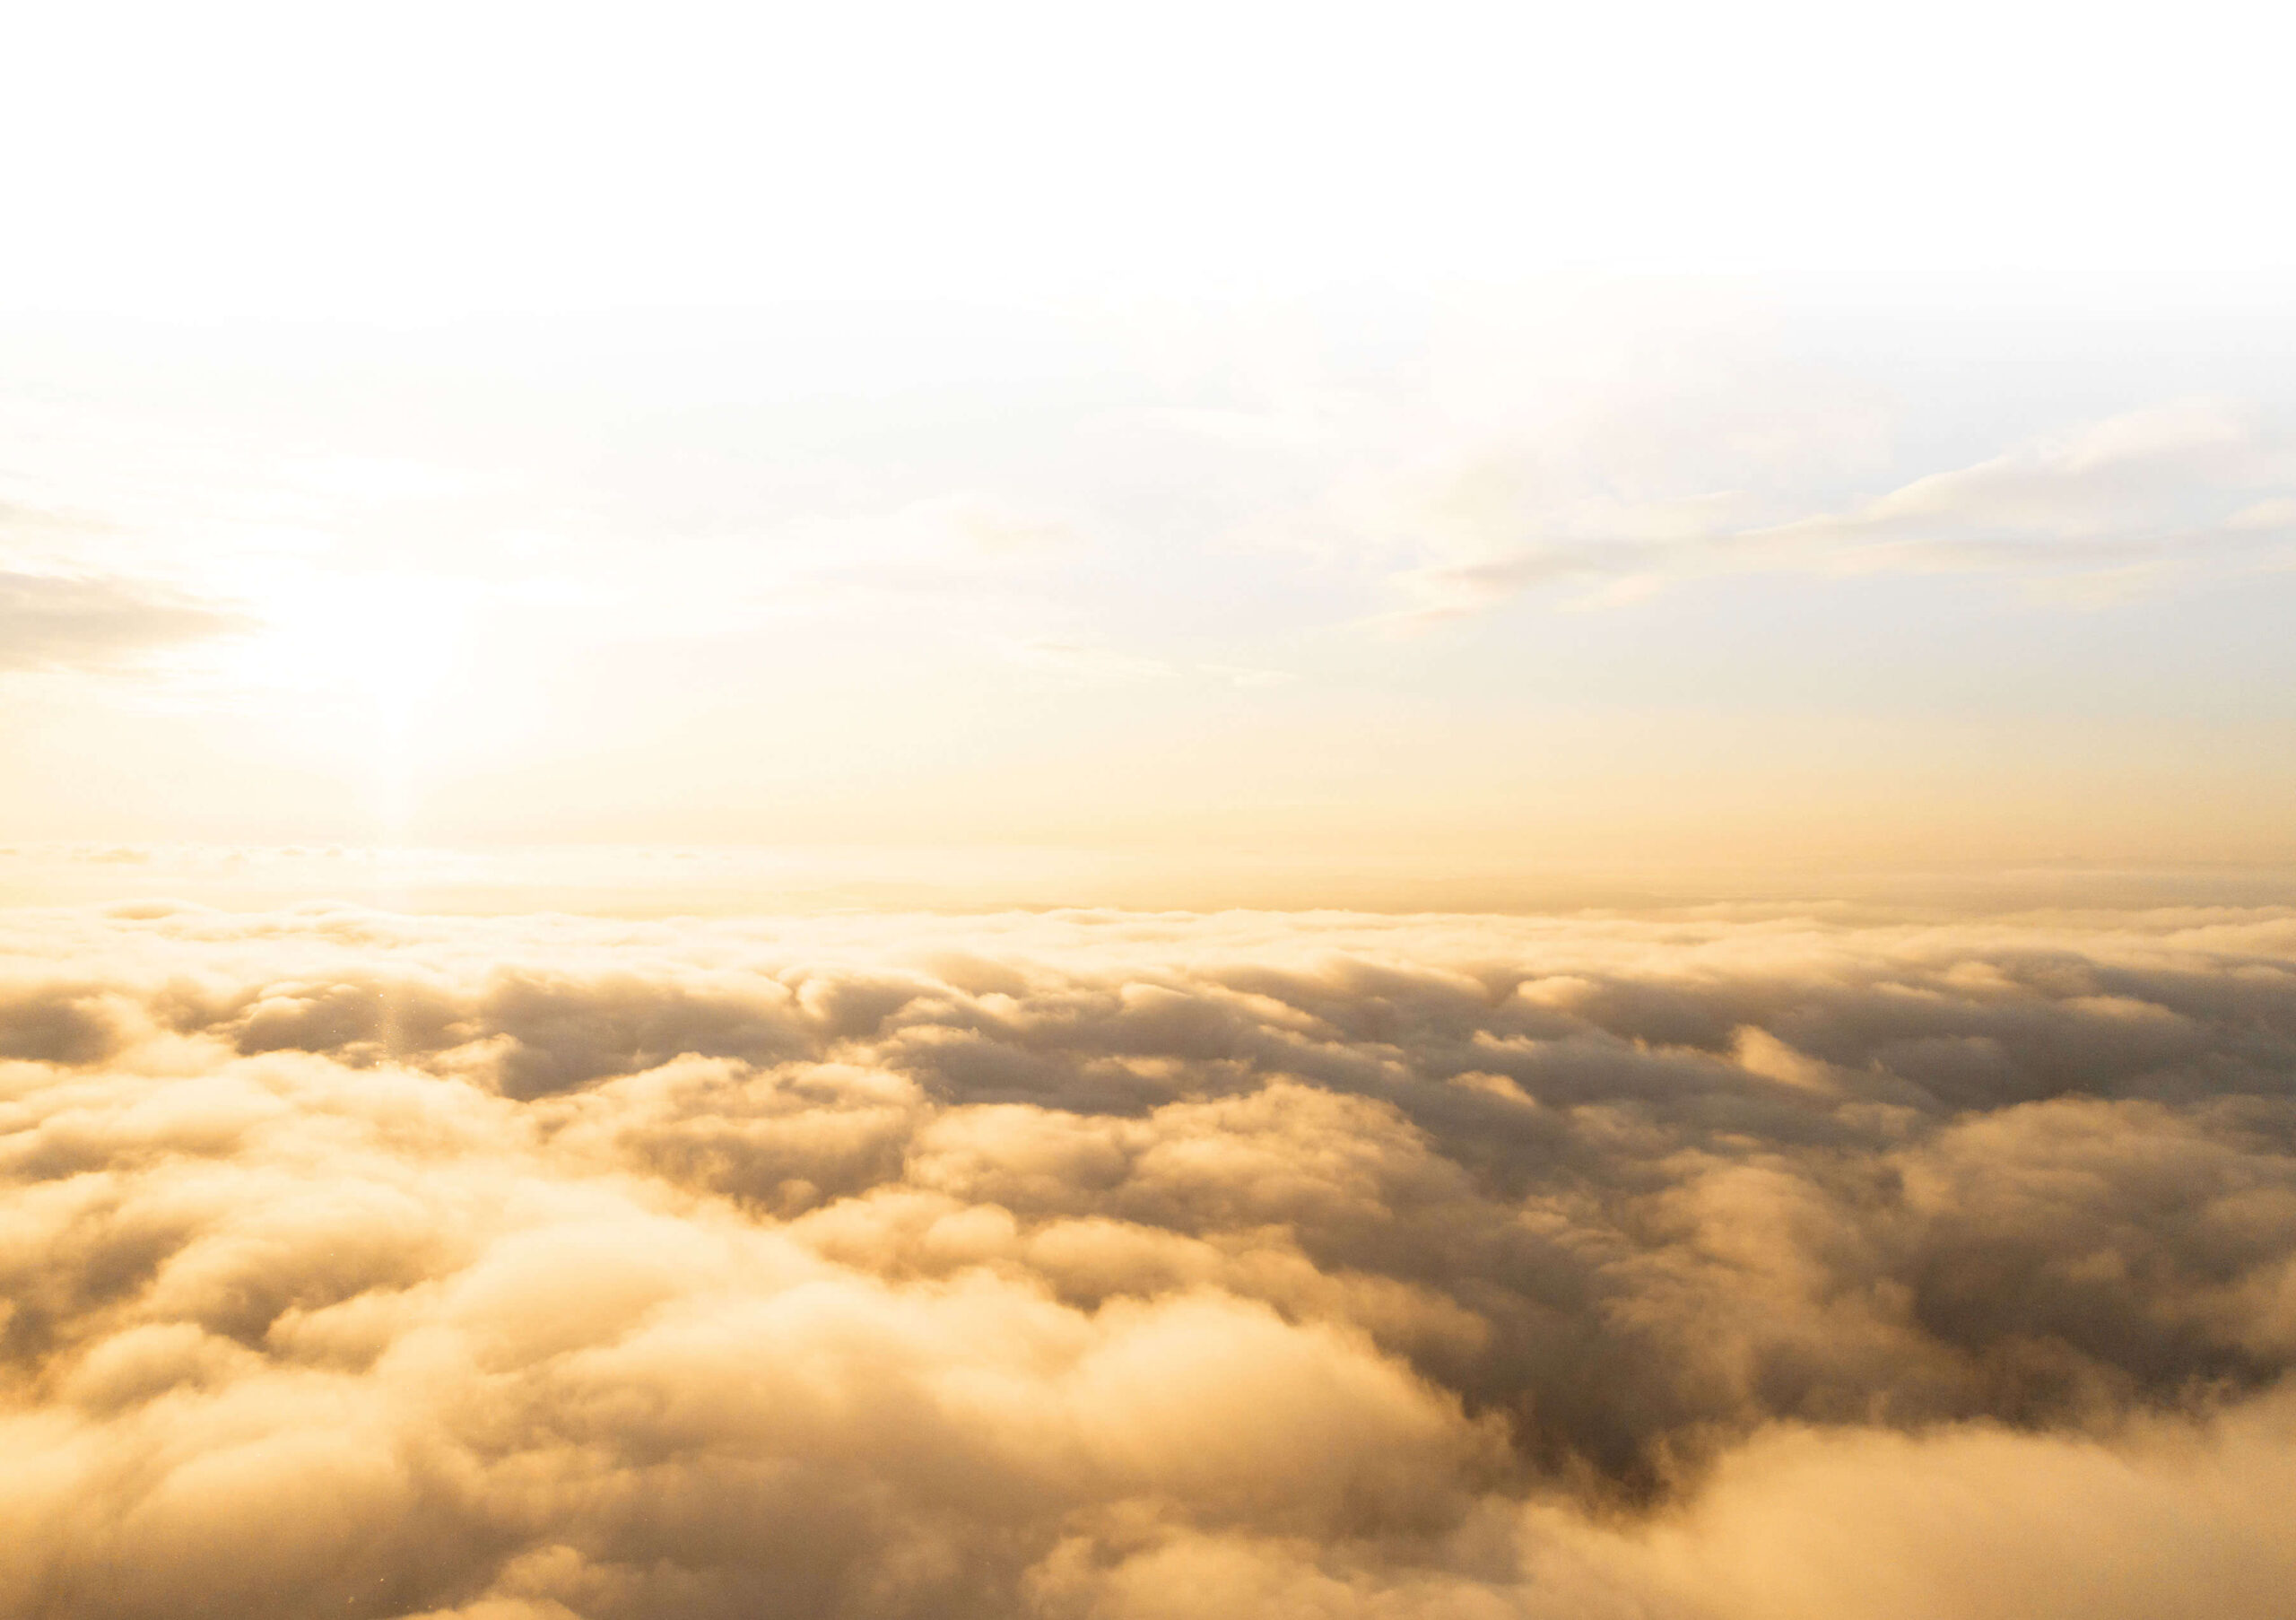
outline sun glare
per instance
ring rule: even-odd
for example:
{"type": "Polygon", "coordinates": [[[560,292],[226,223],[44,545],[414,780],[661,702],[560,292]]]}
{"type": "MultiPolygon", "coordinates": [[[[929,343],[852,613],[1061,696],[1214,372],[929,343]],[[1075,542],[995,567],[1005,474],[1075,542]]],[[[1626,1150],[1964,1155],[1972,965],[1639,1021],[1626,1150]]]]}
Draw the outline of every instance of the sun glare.
{"type": "Polygon", "coordinates": [[[405,839],[425,784],[448,750],[467,744],[474,694],[469,688],[473,603],[452,581],[378,574],[309,579],[275,588],[258,599],[262,627],[225,658],[224,679],[300,753],[340,774],[369,806],[361,837],[391,843],[405,839]]]}
{"type": "Polygon", "coordinates": [[[465,648],[471,610],[448,581],[376,575],[310,581],[283,589],[261,605],[265,628],[250,640],[236,672],[241,679],[297,702],[331,710],[341,721],[404,738],[423,710],[449,684],[465,648]]]}

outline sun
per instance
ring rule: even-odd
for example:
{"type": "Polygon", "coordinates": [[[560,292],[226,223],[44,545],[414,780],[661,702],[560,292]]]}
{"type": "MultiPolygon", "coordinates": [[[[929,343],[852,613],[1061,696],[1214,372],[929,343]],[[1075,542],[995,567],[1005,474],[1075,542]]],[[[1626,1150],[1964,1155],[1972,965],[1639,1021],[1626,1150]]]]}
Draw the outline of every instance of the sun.
{"type": "Polygon", "coordinates": [[[379,835],[404,830],[418,780],[430,772],[448,736],[467,729],[457,710],[470,680],[474,603],[463,582],[413,575],[367,574],[278,581],[253,604],[263,628],[241,641],[230,658],[227,677],[239,704],[300,742],[300,752],[329,759],[365,783],[379,835]]]}
{"type": "Polygon", "coordinates": [[[264,605],[267,629],[252,640],[241,674],[288,697],[344,711],[385,729],[405,730],[450,684],[464,645],[469,613],[467,601],[447,580],[365,574],[299,585],[264,605]]]}

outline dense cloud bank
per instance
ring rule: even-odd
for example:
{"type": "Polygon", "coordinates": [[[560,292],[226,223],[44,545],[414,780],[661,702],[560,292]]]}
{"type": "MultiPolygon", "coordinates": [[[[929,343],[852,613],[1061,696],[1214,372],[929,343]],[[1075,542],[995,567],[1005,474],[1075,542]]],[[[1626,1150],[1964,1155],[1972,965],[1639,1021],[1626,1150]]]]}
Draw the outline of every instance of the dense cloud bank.
{"type": "Polygon", "coordinates": [[[410,919],[320,908],[253,918],[161,906],[0,916],[1,1613],[8,1616],[1841,1616],[2277,1614],[2296,1585],[2296,914],[2251,911],[1881,928],[1753,914],[1599,919],[1098,915],[728,924],[410,919]]]}

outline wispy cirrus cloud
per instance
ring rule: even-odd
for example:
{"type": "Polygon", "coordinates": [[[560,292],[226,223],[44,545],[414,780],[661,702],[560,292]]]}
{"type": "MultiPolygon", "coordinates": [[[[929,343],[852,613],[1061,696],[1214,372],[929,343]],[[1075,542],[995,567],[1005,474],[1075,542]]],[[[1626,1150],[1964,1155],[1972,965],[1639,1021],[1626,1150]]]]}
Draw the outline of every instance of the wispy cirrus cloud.
{"type": "Polygon", "coordinates": [[[0,570],[0,671],[117,669],[156,652],[245,629],[248,623],[242,615],[161,585],[122,578],[94,575],[0,570]]]}
{"type": "Polygon", "coordinates": [[[1539,481],[1510,479],[1503,457],[1474,463],[1421,496],[1421,514],[1440,555],[1395,574],[1390,581],[1416,605],[1375,622],[1410,629],[1477,614],[1544,585],[1579,584],[1597,601],[1626,598],[1681,579],[1745,572],[1994,572],[2039,582],[2038,596],[2077,605],[2119,599],[2182,566],[2254,551],[2296,530],[2296,435],[2262,414],[2223,401],[2192,401],[2118,415],[2022,443],[1991,458],[1920,477],[1860,503],[1802,515],[1751,519],[1780,501],[1731,489],[1671,500],[1630,501],[1574,489],[1567,501],[1544,501],[1539,481]]]}

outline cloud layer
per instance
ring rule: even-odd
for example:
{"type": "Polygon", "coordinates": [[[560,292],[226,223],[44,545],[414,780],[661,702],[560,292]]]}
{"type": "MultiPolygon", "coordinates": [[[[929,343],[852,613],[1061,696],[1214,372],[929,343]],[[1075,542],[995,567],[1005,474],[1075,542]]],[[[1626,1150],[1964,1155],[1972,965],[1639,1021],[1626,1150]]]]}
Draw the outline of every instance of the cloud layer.
{"type": "Polygon", "coordinates": [[[36,1616],[1838,1616],[2270,1614],[2296,1575],[2279,1517],[2296,1469],[2296,914],[2203,911],[2057,923],[1854,926],[1759,913],[1596,920],[1091,914],[762,925],[409,919],[320,908],[250,918],[160,905],[0,919],[0,1272],[5,1283],[0,1612],[36,1616]]]}

